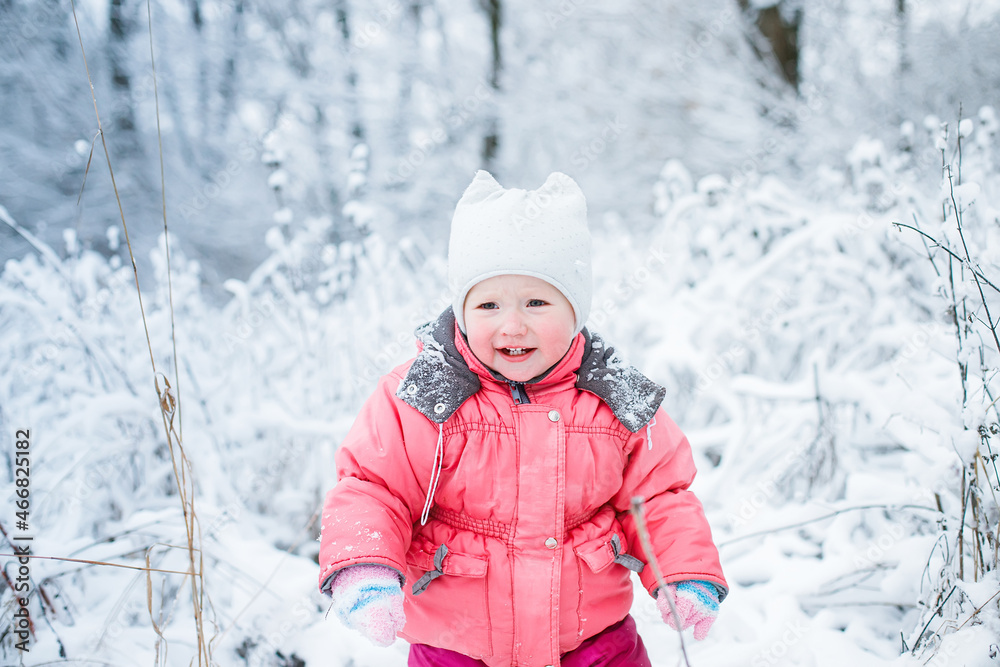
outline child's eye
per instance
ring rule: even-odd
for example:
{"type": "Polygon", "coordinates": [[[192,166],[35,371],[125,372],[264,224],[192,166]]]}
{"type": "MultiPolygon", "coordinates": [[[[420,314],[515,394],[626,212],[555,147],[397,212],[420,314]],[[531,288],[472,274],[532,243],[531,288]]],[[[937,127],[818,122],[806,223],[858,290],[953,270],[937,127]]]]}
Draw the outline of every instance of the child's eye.
{"type": "Polygon", "coordinates": [[[528,307],[537,307],[547,305],[547,302],[541,299],[532,299],[528,301],[528,307]]]}
{"type": "Polygon", "coordinates": [[[477,307],[485,310],[490,310],[498,308],[497,304],[494,302],[484,302],[477,307]]]}

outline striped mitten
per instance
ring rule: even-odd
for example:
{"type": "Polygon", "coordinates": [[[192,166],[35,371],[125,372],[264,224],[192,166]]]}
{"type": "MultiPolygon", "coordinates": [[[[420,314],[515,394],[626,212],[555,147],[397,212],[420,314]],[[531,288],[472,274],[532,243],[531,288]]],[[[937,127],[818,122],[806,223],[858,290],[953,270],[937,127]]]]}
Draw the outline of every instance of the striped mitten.
{"type": "Polygon", "coordinates": [[[405,623],[402,594],[399,575],[391,568],[382,565],[367,564],[346,567],[334,576],[330,589],[333,600],[332,610],[345,626],[360,632],[377,645],[385,647],[392,644],[405,623]]]}
{"type": "Polygon", "coordinates": [[[709,582],[694,580],[668,584],[665,589],[659,588],[656,603],[663,619],[671,628],[677,629],[667,598],[668,595],[672,597],[681,623],[681,630],[693,627],[695,640],[703,640],[707,635],[718,614],[719,602],[718,589],[709,582]]]}

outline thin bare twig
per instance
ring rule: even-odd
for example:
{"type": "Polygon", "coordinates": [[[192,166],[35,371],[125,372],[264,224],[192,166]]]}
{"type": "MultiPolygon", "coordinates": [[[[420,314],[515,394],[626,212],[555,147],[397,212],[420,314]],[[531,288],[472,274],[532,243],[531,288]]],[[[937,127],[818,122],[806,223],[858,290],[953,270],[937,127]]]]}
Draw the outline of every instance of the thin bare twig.
{"type": "Polygon", "coordinates": [[[319,506],[304,527],[299,531],[299,539],[286,549],[281,559],[277,562],[272,571],[258,588],[254,594],[246,603],[243,607],[233,618],[228,627],[213,638],[212,643],[223,640],[222,639],[230,629],[236,627],[241,616],[248,610],[277,574],[284,564],[285,558],[300,545],[307,532],[317,520],[323,506],[319,506]]]}
{"type": "Polygon", "coordinates": [[[942,600],[918,635],[910,654],[916,655],[916,650],[920,645],[925,633],[936,616],[940,615],[945,605],[957,588],[957,586],[953,586],[947,596],[942,600]]]}
{"type": "Polygon", "coordinates": [[[681,621],[672,597],[667,588],[667,584],[660,570],[645,521],[644,510],[644,499],[640,496],[631,498],[631,513],[635,519],[636,525],[647,561],[653,572],[658,584],[658,594],[665,595],[679,637],[683,658],[686,665],[692,667],[688,657],[684,640],[681,621]]]}
{"type": "Polygon", "coordinates": [[[62,263],[51,247],[37,237],[19,224],[9,214],[5,207],[0,206],[0,220],[28,242],[52,267],[69,286],[73,283],[63,270],[62,263]]]}
{"type": "Polygon", "coordinates": [[[130,241],[130,237],[116,181],[99,111],[92,79],[84,47],[75,5],[75,0],[71,0],[71,5],[86,72],[91,94],[100,137],[108,165],[112,185],[118,207],[133,270],[141,315],[151,362],[154,373],[156,372],[155,361],[153,355],[148,326],[143,305],[136,264],[130,241]]]}
{"type": "Polygon", "coordinates": [[[972,614],[956,628],[956,631],[959,630],[972,620],[977,614],[991,602],[1000,595],[1000,590],[999,590],[991,596],[988,600],[974,610],[972,614]]]}
{"type": "Polygon", "coordinates": [[[997,333],[997,328],[991,316],[986,298],[980,281],[982,280],[988,283],[992,286],[985,278],[980,278],[980,272],[972,268],[972,261],[965,237],[962,223],[961,212],[958,206],[955,195],[953,179],[949,168],[948,175],[951,199],[954,207],[956,219],[956,225],[965,253],[965,261],[972,271],[988,321],[988,326],[992,335],[998,352],[1000,352],[1000,338],[997,333]]]}
{"type": "MultiPolygon", "coordinates": [[[[981,271],[974,267],[963,258],[946,246],[942,245],[940,241],[917,227],[899,222],[890,223],[899,229],[908,229],[916,232],[924,238],[933,242],[933,247],[939,248],[947,253],[968,268],[985,284],[1000,293],[1000,288],[984,276],[981,271]]],[[[935,271],[940,275],[935,265],[935,271]]]]}
{"type": "Polygon", "coordinates": [[[720,548],[748,539],[801,527],[831,518],[847,512],[871,509],[897,510],[906,509],[912,509],[932,512],[938,514],[942,513],[938,509],[917,505],[904,504],[900,505],[875,504],[845,508],[814,518],[792,524],[771,529],[753,532],[717,543],[720,548]]]}
{"type": "MultiPolygon", "coordinates": [[[[179,434],[173,429],[176,400],[165,377],[165,388],[161,391],[151,340],[139,283],[137,267],[120,196],[117,186],[87,59],[74,0],[71,0],[71,6],[98,126],[98,130],[108,165],[111,181],[119,211],[135,280],[135,284],[153,375],[164,431],[169,447],[175,480],[184,515],[192,581],[192,605],[197,632],[198,664],[206,667],[212,663],[208,645],[204,636],[202,612],[204,600],[203,556],[195,546],[196,541],[200,541],[200,531],[194,510],[194,493],[193,482],[187,474],[191,464],[184,453],[179,434]],[[196,550],[199,554],[196,562],[196,550]]],[[[176,338],[174,334],[174,356],[176,373],[176,338]]],[[[150,41],[152,57],[152,32],[150,11],[150,41]]],[[[156,622],[150,609],[150,616],[155,628],[156,622]]],[[[160,146],[162,179],[162,141],[160,146]]],[[[171,297],[170,310],[173,319],[173,306],[171,297]]],[[[157,116],[159,129],[159,115],[157,102],[157,116]]],[[[151,587],[151,582],[147,577],[147,582],[151,587]]],[[[165,229],[166,220],[164,208],[165,229]]]]}
{"type": "Polygon", "coordinates": [[[934,258],[929,246],[928,246],[927,241],[928,235],[924,234],[920,229],[918,220],[915,212],[911,212],[911,215],[914,221],[916,231],[921,233],[920,238],[924,246],[928,256],[928,258],[936,274],[940,279],[941,273],[934,258]]]}
{"type": "Polygon", "coordinates": [[[123,564],[85,559],[27,554],[10,554],[0,553],[0,557],[16,558],[25,558],[49,560],[78,563],[101,566],[105,566],[149,572],[156,572],[185,575],[191,575],[190,571],[180,571],[128,565],[123,564]]]}
{"type": "Polygon", "coordinates": [[[173,302],[172,277],[165,191],[165,173],[163,151],[161,123],[159,108],[158,87],[153,44],[151,7],[149,0],[147,0],[147,9],[152,77],[157,125],[157,134],[159,154],[161,189],[162,212],[164,232],[164,242],[167,276],[169,306],[171,321],[171,336],[173,348],[174,380],[176,390],[178,431],[181,441],[183,436],[182,418],[175,319],[173,302]]]}

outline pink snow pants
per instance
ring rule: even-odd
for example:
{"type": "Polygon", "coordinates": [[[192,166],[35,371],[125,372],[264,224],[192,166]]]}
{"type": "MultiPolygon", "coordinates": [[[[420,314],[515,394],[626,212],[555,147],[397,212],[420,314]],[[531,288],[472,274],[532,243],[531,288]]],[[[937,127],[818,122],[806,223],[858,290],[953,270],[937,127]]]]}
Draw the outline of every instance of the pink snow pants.
{"type": "MultiPolygon", "coordinates": [[[[623,620],[607,628],[597,635],[586,640],[577,648],[561,656],[561,667],[652,667],[641,639],[638,635],[635,623],[631,616],[626,616],[623,620]]],[[[452,651],[420,644],[415,644],[410,647],[408,667],[485,667],[485,663],[452,651]]]]}

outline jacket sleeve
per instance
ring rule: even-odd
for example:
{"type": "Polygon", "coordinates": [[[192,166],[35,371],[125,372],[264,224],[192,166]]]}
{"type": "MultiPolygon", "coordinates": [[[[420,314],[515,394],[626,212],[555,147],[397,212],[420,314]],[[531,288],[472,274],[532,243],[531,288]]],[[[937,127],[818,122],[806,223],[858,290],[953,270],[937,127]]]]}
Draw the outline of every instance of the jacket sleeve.
{"type": "MultiPolygon", "coordinates": [[[[722,598],[728,593],[728,586],[723,575],[717,548],[712,540],[711,531],[700,501],[689,489],[696,472],[690,444],[679,428],[661,408],[649,427],[641,429],[630,438],[626,451],[628,456],[622,488],[611,501],[619,515],[631,554],[644,562],[649,560],[644,551],[635,520],[629,510],[632,497],[641,496],[645,501],[645,519],[656,560],[667,583],[689,580],[708,581],[718,586],[722,598]]],[[[647,565],[639,576],[647,591],[654,595],[658,585],[653,569],[647,565]]]]}
{"type": "Polygon", "coordinates": [[[331,576],[344,567],[364,563],[389,566],[405,576],[405,556],[412,538],[412,525],[419,518],[425,491],[411,463],[411,453],[419,457],[422,450],[433,452],[438,428],[417,411],[398,400],[393,394],[401,379],[392,374],[382,378],[373,394],[365,403],[335,457],[339,482],[327,493],[322,514],[319,561],[320,567],[319,584],[322,591],[331,576]]]}

